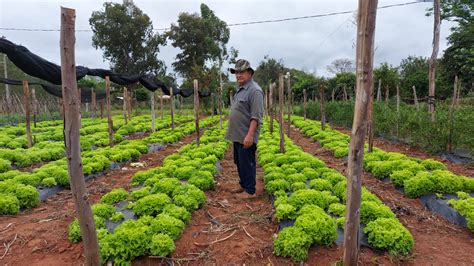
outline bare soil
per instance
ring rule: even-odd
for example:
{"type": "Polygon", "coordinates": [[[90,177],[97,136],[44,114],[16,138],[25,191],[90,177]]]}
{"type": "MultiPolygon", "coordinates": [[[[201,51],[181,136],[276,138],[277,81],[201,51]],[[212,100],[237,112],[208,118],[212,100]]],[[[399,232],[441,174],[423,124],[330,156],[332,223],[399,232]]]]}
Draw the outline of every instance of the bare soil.
{"type": "MultiPolygon", "coordinates": [[[[410,199],[395,189],[391,183],[383,182],[375,178],[369,173],[364,171],[362,182],[364,186],[379,197],[386,205],[390,207],[400,221],[411,233],[415,240],[415,244],[412,254],[407,257],[402,257],[392,258],[388,253],[378,254],[365,262],[372,263],[415,265],[474,265],[474,234],[467,229],[456,225],[451,224],[438,215],[425,209],[419,199],[410,199]]],[[[305,136],[296,129],[292,128],[291,137],[296,144],[303,148],[303,150],[325,161],[328,166],[337,170],[345,175],[347,170],[347,163],[342,159],[335,158],[330,150],[325,149],[311,139],[305,136]]],[[[408,150],[403,151],[404,146],[396,148],[394,144],[377,145],[384,142],[375,141],[374,145],[385,150],[386,147],[390,147],[397,151],[402,152],[408,155],[418,157],[421,152],[412,153],[408,150]]],[[[363,255],[361,261],[365,261],[363,255]]]]}

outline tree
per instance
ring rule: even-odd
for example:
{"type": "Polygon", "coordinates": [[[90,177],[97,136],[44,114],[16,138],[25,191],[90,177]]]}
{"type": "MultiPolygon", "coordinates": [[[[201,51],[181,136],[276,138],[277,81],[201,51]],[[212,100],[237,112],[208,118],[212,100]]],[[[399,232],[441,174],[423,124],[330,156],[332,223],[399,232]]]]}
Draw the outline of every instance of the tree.
{"type": "Polygon", "coordinates": [[[334,74],[346,72],[355,72],[355,67],[352,60],[345,58],[341,59],[337,59],[331,62],[331,64],[327,66],[327,71],[333,74],[334,74]]]}
{"type": "MultiPolygon", "coordinates": [[[[181,50],[176,57],[176,62],[172,63],[174,70],[190,82],[194,79],[202,80],[211,73],[214,66],[209,66],[220,62],[226,58],[233,60],[237,53],[235,49],[231,48],[230,57],[226,48],[230,35],[230,31],[226,23],[218,18],[210,8],[206,4],[201,4],[200,9],[200,15],[196,13],[192,14],[186,13],[180,13],[177,24],[172,24],[170,30],[165,34],[171,41],[172,46],[181,50]]],[[[205,81],[204,86],[209,85],[209,82],[205,81]]]]}
{"type": "MultiPolygon", "coordinates": [[[[382,94],[383,92],[384,94],[387,87],[389,91],[389,95],[393,95],[392,96],[396,95],[396,87],[399,83],[400,78],[399,75],[397,68],[393,67],[387,63],[386,62],[381,64],[378,68],[374,69],[374,88],[377,88],[379,79],[381,80],[381,86],[382,94]]],[[[376,93],[376,90],[374,90],[374,93],[376,93]]]]}
{"type": "Polygon", "coordinates": [[[428,95],[428,69],[429,67],[427,58],[421,57],[410,56],[407,58],[402,60],[399,68],[401,80],[400,91],[402,97],[413,98],[412,86],[416,87],[418,97],[424,97],[428,95]]]}
{"type": "Polygon", "coordinates": [[[314,75],[301,70],[293,69],[290,70],[291,76],[292,91],[293,93],[295,101],[302,101],[303,97],[303,90],[306,89],[309,96],[313,95],[318,92],[319,86],[324,80],[323,78],[319,78],[314,76],[314,75]]]}
{"type": "Polygon", "coordinates": [[[103,58],[111,62],[111,67],[114,71],[123,73],[164,75],[166,71],[163,61],[158,60],[159,46],[165,44],[165,39],[158,34],[153,32],[153,27],[151,19],[131,2],[120,4],[106,2],[104,5],[104,10],[93,12],[89,20],[93,32],[92,43],[95,48],[103,49],[103,58]]]}
{"type": "Polygon", "coordinates": [[[326,97],[332,97],[332,91],[334,88],[335,94],[335,98],[338,99],[343,99],[343,91],[345,86],[346,90],[346,91],[348,95],[349,96],[347,97],[356,95],[355,94],[354,89],[356,82],[356,77],[355,73],[351,72],[341,72],[336,74],[336,76],[328,80],[327,89],[325,90],[326,94],[326,97]]]}
{"type": "Polygon", "coordinates": [[[264,90],[268,87],[270,83],[274,82],[278,82],[278,77],[280,73],[286,73],[287,69],[284,65],[282,59],[277,60],[273,58],[271,58],[266,54],[263,59],[259,64],[255,70],[254,79],[264,90]]]}

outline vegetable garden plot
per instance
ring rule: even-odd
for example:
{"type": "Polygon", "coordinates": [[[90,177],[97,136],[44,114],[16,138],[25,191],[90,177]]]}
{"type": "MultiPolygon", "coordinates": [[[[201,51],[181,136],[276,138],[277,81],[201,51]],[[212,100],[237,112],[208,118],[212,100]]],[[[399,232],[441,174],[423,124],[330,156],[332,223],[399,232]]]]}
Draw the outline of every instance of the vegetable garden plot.
{"type": "MultiPolygon", "coordinates": [[[[0,201],[0,214],[16,214],[22,208],[31,208],[37,206],[40,201],[40,193],[36,187],[41,183],[50,182],[51,187],[59,186],[64,187],[69,186],[69,179],[66,158],[46,164],[30,173],[21,173],[15,170],[0,174],[1,179],[0,184],[0,195],[8,195],[16,197],[16,202],[11,196],[0,201]]],[[[195,124],[192,122],[176,127],[175,130],[167,129],[154,133],[147,137],[141,140],[130,140],[124,141],[112,148],[108,147],[85,152],[82,153],[83,171],[86,176],[93,174],[102,173],[107,170],[114,163],[121,163],[136,159],[141,155],[149,151],[148,145],[159,143],[165,144],[174,142],[195,131],[195,124]]],[[[201,121],[202,126],[208,126],[217,122],[219,117],[209,117],[201,121]]],[[[49,196],[53,193],[58,191],[57,187],[44,194],[49,196]]]]}
{"type": "MultiPolygon", "coordinates": [[[[206,200],[204,191],[214,187],[214,175],[217,171],[216,164],[223,156],[229,145],[224,139],[225,130],[215,127],[206,131],[202,137],[200,147],[193,143],[184,146],[177,152],[164,159],[163,166],[136,173],[131,180],[131,184],[138,188],[129,193],[123,189],[113,190],[102,197],[101,202],[92,206],[98,233],[101,255],[103,262],[112,261],[116,264],[129,264],[133,258],[144,255],[167,256],[174,250],[174,240],[178,239],[191,216],[191,212],[201,207],[206,200]],[[110,233],[106,228],[106,220],[113,221],[124,221],[125,215],[114,207],[120,208],[124,203],[133,214],[110,233]]],[[[77,219],[69,227],[69,239],[74,242],[80,241],[80,234],[77,219]]]]}
{"type": "MultiPolygon", "coordinates": [[[[428,197],[429,200],[422,200],[426,207],[440,214],[450,221],[460,225],[465,224],[452,218],[453,214],[457,212],[456,209],[461,210],[459,213],[465,218],[469,229],[473,231],[474,209],[473,200],[461,199],[462,205],[455,208],[443,203],[443,198],[450,198],[458,192],[474,193],[474,178],[457,175],[447,170],[446,166],[440,162],[432,159],[423,160],[405,155],[400,153],[390,152],[386,152],[375,147],[373,153],[366,153],[364,160],[364,169],[369,172],[375,177],[382,180],[389,180],[406,195],[411,198],[416,198],[433,194],[437,197],[428,197]],[[433,206],[442,206],[442,210],[433,206]]],[[[348,150],[349,136],[332,129],[328,125],[326,131],[321,131],[319,122],[315,121],[305,120],[299,116],[292,119],[293,124],[300,129],[306,135],[317,141],[324,147],[333,151],[335,157],[343,157],[347,155],[348,150]]],[[[449,204],[455,206],[455,199],[449,201],[449,204]]],[[[468,195],[468,199],[473,197],[468,195]]]]}
{"type": "MultiPolygon", "coordinates": [[[[274,137],[264,128],[258,147],[258,159],[265,172],[264,179],[266,191],[275,197],[276,218],[280,220],[286,219],[295,220],[294,225],[281,230],[274,244],[274,254],[282,256],[291,257],[296,261],[304,260],[307,256],[308,250],[311,245],[330,246],[338,239],[337,228],[344,226],[344,218],[346,194],[346,178],[335,170],[327,167],[324,162],[303,151],[288,139],[285,140],[287,150],[283,155],[279,151],[279,140],[274,137]]],[[[396,218],[394,213],[373,194],[363,187],[362,193],[361,216],[361,222],[365,227],[364,231],[367,235],[369,245],[375,248],[387,250],[394,254],[407,255],[415,243],[410,233],[396,218]]]]}
{"type": "MultiPolygon", "coordinates": [[[[0,173],[5,172],[14,168],[20,168],[29,166],[35,163],[52,161],[65,157],[62,124],[46,128],[48,129],[39,134],[34,133],[37,143],[31,148],[0,149],[0,173]]],[[[102,147],[109,145],[108,135],[108,123],[104,120],[98,124],[94,124],[81,128],[81,147],[82,151],[87,151],[102,147]]],[[[114,126],[114,142],[118,143],[124,140],[127,135],[139,132],[151,132],[151,122],[148,116],[139,116],[125,125],[123,120],[118,119],[114,126]]],[[[167,128],[172,123],[168,117],[166,120],[161,120],[157,125],[156,130],[167,128]]],[[[183,116],[176,119],[178,123],[183,122],[191,121],[191,116],[183,116]]],[[[26,136],[21,134],[18,138],[26,142],[26,136]]],[[[1,131],[9,132],[11,129],[1,131]]],[[[12,132],[24,132],[20,130],[12,132]]]]}

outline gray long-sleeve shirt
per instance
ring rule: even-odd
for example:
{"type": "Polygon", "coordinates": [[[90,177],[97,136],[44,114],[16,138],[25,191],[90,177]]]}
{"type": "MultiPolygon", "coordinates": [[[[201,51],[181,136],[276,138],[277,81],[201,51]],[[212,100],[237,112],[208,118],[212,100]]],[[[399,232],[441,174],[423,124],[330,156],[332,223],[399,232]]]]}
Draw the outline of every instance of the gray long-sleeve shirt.
{"type": "Polygon", "coordinates": [[[252,79],[242,86],[239,86],[237,92],[234,96],[234,100],[230,111],[228,127],[225,138],[228,140],[235,142],[243,143],[249,129],[251,120],[256,120],[258,124],[254,136],[254,143],[258,142],[260,132],[260,128],[262,121],[264,92],[256,82],[252,79]]]}

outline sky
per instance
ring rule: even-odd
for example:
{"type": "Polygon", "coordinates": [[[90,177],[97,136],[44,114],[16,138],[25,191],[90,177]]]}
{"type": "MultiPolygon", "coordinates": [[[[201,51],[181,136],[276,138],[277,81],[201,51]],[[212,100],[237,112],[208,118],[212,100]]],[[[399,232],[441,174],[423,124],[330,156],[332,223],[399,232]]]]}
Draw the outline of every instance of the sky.
{"type": "MultiPolygon", "coordinates": [[[[230,27],[230,40],[227,46],[236,48],[239,52],[239,58],[248,59],[254,68],[263,60],[264,56],[283,60],[285,66],[304,70],[320,76],[332,76],[327,71],[327,67],[333,60],[343,58],[355,59],[355,46],[356,38],[355,13],[281,22],[238,26],[230,27]]],[[[151,18],[155,29],[167,28],[176,21],[181,12],[198,13],[200,4],[205,3],[213,10],[218,17],[229,24],[244,22],[287,18],[356,10],[358,0],[317,0],[309,1],[297,0],[291,1],[269,0],[210,1],[148,0],[132,0],[138,7],[151,18]]],[[[16,44],[24,45],[31,51],[52,62],[60,64],[59,41],[59,31],[31,31],[5,30],[1,28],[32,29],[60,29],[60,6],[76,9],[76,30],[90,30],[89,19],[93,11],[103,10],[103,1],[93,0],[51,0],[47,1],[25,0],[0,0],[0,34],[16,44]]],[[[433,4],[424,2],[410,5],[382,9],[378,9],[376,25],[374,67],[386,62],[397,67],[403,59],[411,55],[429,57],[432,51],[433,17],[425,17],[426,9],[433,4]]],[[[96,50],[92,45],[92,31],[81,32],[76,32],[76,64],[94,68],[109,68],[109,62],[103,59],[101,50],[96,50]]],[[[160,49],[159,58],[165,61],[169,72],[173,71],[171,66],[179,50],[169,44],[160,49]]],[[[453,22],[442,21],[440,35],[440,57],[447,46],[447,41],[453,22]]],[[[387,5],[412,2],[416,0],[379,0],[379,7],[387,5]]],[[[122,4],[122,0],[113,0],[122,4]]]]}

